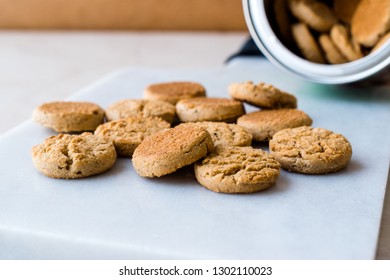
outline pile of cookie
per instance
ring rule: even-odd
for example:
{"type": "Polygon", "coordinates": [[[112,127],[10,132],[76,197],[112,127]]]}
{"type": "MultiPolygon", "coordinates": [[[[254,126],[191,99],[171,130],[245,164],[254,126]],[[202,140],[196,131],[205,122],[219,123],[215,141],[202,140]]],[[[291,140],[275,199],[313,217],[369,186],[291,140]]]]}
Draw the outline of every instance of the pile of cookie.
{"type": "Polygon", "coordinates": [[[390,0],[335,0],[331,1],[311,0],[276,0],[274,3],[274,12],[275,24],[277,28],[276,32],[283,43],[294,52],[298,52],[304,58],[312,62],[326,64],[324,63],[337,64],[350,62],[361,58],[379,49],[390,37],[390,0]]]}
{"type": "Polygon", "coordinates": [[[95,104],[87,102],[55,102],[43,104],[34,110],[33,117],[35,121],[60,133],[31,148],[33,164],[40,172],[49,177],[69,179],[86,177],[104,172],[114,166],[117,156],[131,158],[134,169],[140,176],[152,178],[170,174],[183,167],[193,164],[196,178],[200,184],[213,191],[227,193],[252,193],[271,187],[276,181],[280,173],[280,167],[293,172],[312,174],[323,174],[340,170],[348,164],[352,154],[351,145],[345,137],[324,129],[311,127],[312,119],[305,113],[297,108],[297,98],[269,84],[248,82],[230,84],[228,91],[232,98],[218,98],[206,97],[206,88],[200,84],[192,82],[169,82],[149,85],[144,91],[144,99],[129,99],[121,100],[111,105],[105,110],[95,104]],[[270,153],[261,149],[252,147],[252,141],[269,142],[270,153]],[[246,114],[243,102],[256,106],[259,110],[246,114]]]}

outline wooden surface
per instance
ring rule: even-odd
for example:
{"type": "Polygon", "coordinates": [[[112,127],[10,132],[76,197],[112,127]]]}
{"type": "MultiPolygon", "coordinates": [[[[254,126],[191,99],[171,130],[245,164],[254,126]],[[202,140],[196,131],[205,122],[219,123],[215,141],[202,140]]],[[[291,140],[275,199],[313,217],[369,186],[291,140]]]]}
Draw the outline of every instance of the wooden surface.
{"type": "Polygon", "coordinates": [[[25,29],[120,29],[143,30],[212,30],[223,31],[246,30],[241,0],[0,0],[0,28],[25,29]]]}

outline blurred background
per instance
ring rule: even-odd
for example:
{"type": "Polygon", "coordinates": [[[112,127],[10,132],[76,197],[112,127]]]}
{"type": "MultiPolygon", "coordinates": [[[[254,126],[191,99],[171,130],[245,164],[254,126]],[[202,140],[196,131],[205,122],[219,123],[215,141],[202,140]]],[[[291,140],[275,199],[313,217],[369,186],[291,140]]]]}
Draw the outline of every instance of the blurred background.
{"type": "Polygon", "coordinates": [[[88,29],[111,30],[197,30],[239,31],[244,31],[246,28],[241,6],[241,0],[0,0],[0,27],[14,29],[88,29]]]}
{"type": "Polygon", "coordinates": [[[181,68],[198,68],[221,67],[228,56],[237,51],[247,37],[246,29],[241,0],[0,0],[0,92],[2,99],[0,109],[9,119],[0,121],[0,135],[25,120],[29,119],[34,108],[44,102],[61,100],[105,75],[122,67],[181,68]]]}

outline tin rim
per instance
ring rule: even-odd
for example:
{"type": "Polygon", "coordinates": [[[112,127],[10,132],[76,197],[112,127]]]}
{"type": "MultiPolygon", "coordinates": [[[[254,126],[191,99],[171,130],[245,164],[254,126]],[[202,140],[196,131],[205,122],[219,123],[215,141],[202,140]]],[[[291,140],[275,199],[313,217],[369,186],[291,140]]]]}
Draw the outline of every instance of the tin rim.
{"type": "Polygon", "coordinates": [[[273,31],[268,21],[265,6],[265,0],[243,0],[243,5],[244,13],[247,25],[253,39],[264,55],[272,62],[280,68],[298,77],[319,83],[330,84],[338,84],[349,83],[363,80],[376,74],[390,65],[390,39],[386,44],[376,51],[358,60],[342,64],[332,65],[314,63],[306,60],[296,55],[283,45],[273,31]]]}

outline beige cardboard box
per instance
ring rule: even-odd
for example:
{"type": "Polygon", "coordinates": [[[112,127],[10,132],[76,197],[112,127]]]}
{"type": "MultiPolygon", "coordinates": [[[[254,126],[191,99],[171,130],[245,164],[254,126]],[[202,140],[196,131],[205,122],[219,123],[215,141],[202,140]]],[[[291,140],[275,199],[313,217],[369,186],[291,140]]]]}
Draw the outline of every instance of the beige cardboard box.
{"type": "Polygon", "coordinates": [[[246,30],[242,7],[241,0],[0,0],[0,28],[13,29],[120,29],[143,30],[218,30],[223,31],[246,30]]]}

